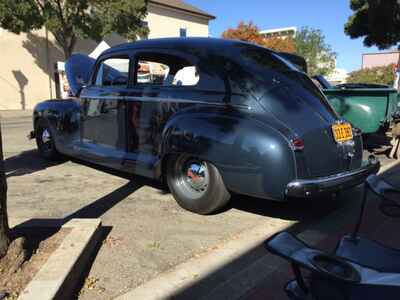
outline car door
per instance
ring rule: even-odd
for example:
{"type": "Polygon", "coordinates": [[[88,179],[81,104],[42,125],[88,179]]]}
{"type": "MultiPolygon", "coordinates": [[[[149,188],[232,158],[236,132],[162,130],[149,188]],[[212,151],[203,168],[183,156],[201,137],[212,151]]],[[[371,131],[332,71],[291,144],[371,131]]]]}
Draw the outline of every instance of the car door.
{"type": "Polygon", "coordinates": [[[156,167],[159,162],[162,143],[162,133],[166,124],[176,112],[182,109],[205,101],[206,94],[196,90],[199,80],[198,68],[195,59],[175,50],[149,49],[141,49],[134,53],[135,58],[132,70],[133,78],[126,100],[127,106],[128,149],[126,159],[124,163],[124,169],[129,172],[148,177],[154,177],[156,167]]]}
{"type": "Polygon", "coordinates": [[[82,108],[81,117],[81,134],[82,154],[83,158],[99,164],[118,169],[121,167],[122,161],[126,152],[126,104],[124,100],[127,90],[129,79],[130,60],[128,55],[122,54],[116,54],[100,59],[96,66],[91,85],[83,90],[81,96],[81,104],[82,108]]]}

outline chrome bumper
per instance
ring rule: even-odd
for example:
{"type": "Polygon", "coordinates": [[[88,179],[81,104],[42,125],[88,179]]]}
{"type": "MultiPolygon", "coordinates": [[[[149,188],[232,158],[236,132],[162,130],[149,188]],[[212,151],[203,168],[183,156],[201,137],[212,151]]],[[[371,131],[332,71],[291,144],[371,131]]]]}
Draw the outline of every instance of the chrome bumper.
{"type": "Polygon", "coordinates": [[[367,163],[359,169],[341,173],[325,177],[321,177],[312,179],[300,179],[290,182],[287,186],[285,193],[287,197],[300,197],[300,198],[316,196],[323,193],[340,191],[356,186],[364,182],[367,177],[371,174],[375,174],[379,171],[380,165],[379,161],[374,157],[370,157],[367,163]]]}

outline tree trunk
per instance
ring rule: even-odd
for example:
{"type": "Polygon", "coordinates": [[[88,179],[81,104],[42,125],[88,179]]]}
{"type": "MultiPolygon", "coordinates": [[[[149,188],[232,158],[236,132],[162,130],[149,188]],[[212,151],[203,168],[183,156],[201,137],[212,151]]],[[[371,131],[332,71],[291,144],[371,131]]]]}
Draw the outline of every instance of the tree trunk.
{"type": "Polygon", "coordinates": [[[1,124],[0,127],[0,258],[4,256],[7,252],[10,241],[9,236],[8,214],[7,213],[7,185],[4,165],[3,148],[2,143],[1,124]]]}
{"type": "Polygon", "coordinates": [[[64,32],[60,31],[56,32],[55,31],[51,31],[55,39],[57,44],[59,45],[63,52],[65,60],[66,60],[72,55],[76,42],[76,37],[73,33],[71,36],[66,36],[64,32]]]}
{"type": "Polygon", "coordinates": [[[76,44],[76,38],[74,34],[70,35],[72,36],[66,37],[64,35],[61,41],[61,45],[64,53],[65,60],[66,60],[72,55],[74,48],[76,44]]]}
{"type": "Polygon", "coordinates": [[[63,46],[62,49],[63,47],[64,57],[66,61],[72,54],[72,52],[70,51],[68,46],[63,46]]]}

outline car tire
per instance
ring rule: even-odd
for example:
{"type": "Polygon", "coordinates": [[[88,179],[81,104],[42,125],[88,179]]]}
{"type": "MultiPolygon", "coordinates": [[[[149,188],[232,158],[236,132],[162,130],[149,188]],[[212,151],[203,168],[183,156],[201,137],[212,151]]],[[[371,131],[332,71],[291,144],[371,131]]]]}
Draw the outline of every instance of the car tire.
{"type": "Polygon", "coordinates": [[[37,147],[39,152],[42,157],[48,160],[53,160],[51,161],[59,160],[61,157],[60,153],[57,151],[56,147],[50,127],[47,120],[43,119],[39,119],[36,123],[35,131],[35,135],[37,147]]]}
{"type": "Polygon", "coordinates": [[[197,158],[185,155],[170,157],[167,162],[166,178],[169,189],[179,205],[183,208],[187,210],[195,213],[204,215],[216,212],[228,203],[230,199],[230,194],[226,188],[218,169],[211,163],[197,158]]]}

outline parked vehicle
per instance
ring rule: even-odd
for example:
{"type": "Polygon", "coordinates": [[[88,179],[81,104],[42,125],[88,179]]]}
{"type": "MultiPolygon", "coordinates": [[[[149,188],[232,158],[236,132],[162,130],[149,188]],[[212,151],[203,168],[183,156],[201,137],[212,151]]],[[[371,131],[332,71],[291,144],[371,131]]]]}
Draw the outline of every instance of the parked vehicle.
{"type": "Polygon", "coordinates": [[[381,85],[359,84],[347,84],[336,86],[332,86],[321,76],[317,76],[312,79],[317,80],[330,103],[339,114],[342,117],[348,121],[354,126],[362,130],[363,134],[367,135],[376,134],[385,134],[397,121],[398,113],[400,110],[400,99],[395,89],[381,85]]]}
{"type": "Polygon", "coordinates": [[[360,133],[336,114],[324,96],[308,77],[274,52],[258,46],[241,42],[207,38],[179,38],[141,41],[117,46],[105,51],[94,64],[89,59],[86,63],[81,56],[73,56],[66,64],[67,75],[74,97],[68,100],[51,100],[42,102],[35,107],[33,117],[34,133],[40,153],[49,160],[63,154],[137,175],[165,181],[179,204],[186,209],[201,214],[213,213],[228,202],[233,192],[271,200],[284,201],[290,197],[311,197],[326,192],[330,193],[356,185],[379,169],[379,162],[362,162],[362,142],[360,133]],[[145,80],[139,80],[138,70],[144,65],[151,65],[152,74],[145,80]]]}

